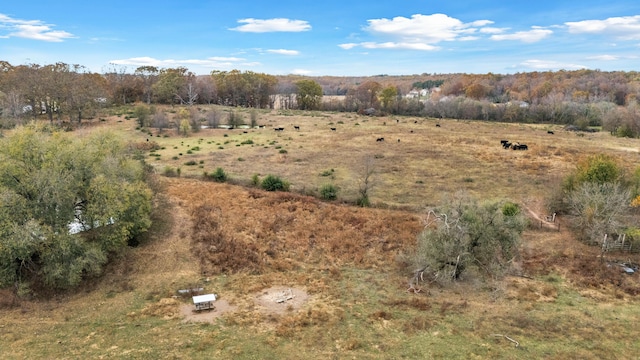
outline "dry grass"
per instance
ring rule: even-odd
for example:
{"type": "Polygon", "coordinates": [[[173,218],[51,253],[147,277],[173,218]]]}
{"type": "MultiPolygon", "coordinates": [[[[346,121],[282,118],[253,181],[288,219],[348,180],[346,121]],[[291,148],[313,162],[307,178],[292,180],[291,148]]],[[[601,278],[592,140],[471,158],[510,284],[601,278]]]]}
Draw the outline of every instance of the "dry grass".
{"type": "MultiPolygon", "coordinates": [[[[551,184],[572,168],[578,156],[605,151],[635,166],[638,140],[618,139],[599,133],[583,136],[556,130],[554,135],[546,134],[547,127],[441,120],[442,127],[436,129],[434,120],[415,118],[369,118],[346,114],[283,115],[262,113],[259,123],[287,128],[280,135],[271,130],[205,130],[190,137],[155,137],[161,156],[149,158],[160,173],[164,166],[181,166],[183,178],[160,178],[156,185],[163,195],[156,200],[155,227],[138,247],[130,249],[112,263],[104,277],[87,281],[78,292],[20,301],[16,307],[7,292],[0,293],[0,346],[4,358],[262,358],[266,359],[333,358],[383,359],[392,358],[530,358],[569,359],[633,358],[640,351],[638,326],[640,307],[636,299],[637,275],[626,276],[600,265],[598,250],[575,241],[560,218],[560,231],[532,226],[525,232],[521,258],[515,266],[518,275],[491,283],[469,281],[446,289],[424,283],[422,293],[407,293],[408,272],[403,256],[411,251],[422,226],[420,208],[439,202],[442,194],[464,189],[481,197],[509,197],[544,215],[543,198],[551,184]],[[371,198],[380,208],[354,208],[343,201],[323,202],[311,196],[323,182],[331,181],[341,188],[340,198],[355,197],[356,180],[365,156],[376,156],[377,175],[371,198]],[[190,299],[173,298],[177,290],[199,286],[217,294],[235,310],[218,317],[213,324],[182,322],[180,310],[190,299]],[[201,171],[212,171],[219,166],[232,175],[234,182],[247,183],[253,174],[276,174],[292,182],[294,193],[268,193],[255,188],[199,181],[201,171]],[[275,314],[265,313],[255,304],[256,294],[277,286],[304,288],[311,299],[299,308],[275,314]],[[503,138],[529,143],[528,152],[503,150],[498,141],[503,138]],[[204,161],[202,168],[181,165],[188,160],[204,161]],[[497,333],[519,341],[518,348],[497,333]],[[250,137],[255,144],[235,146],[250,137]],[[188,156],[186,148],[201,147],[188,156]],[[333,168],[332,176],[320,175],[333,168]],[[276,145],[288,151],[280,155],[276,145]],[[374,141],[384,135],[385,143],[374,141]]],[[[133,129],[134,121],[110,123],[146,151],[146,135],[133,129]]]]}

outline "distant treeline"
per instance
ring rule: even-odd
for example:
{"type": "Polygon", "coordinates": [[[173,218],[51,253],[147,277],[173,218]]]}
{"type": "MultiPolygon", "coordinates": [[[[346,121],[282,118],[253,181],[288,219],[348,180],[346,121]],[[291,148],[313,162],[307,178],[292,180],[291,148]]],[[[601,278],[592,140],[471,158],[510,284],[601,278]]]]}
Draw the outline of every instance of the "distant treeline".
{"type": "Polygon", "coordinates": [[[506,74],[422,74],[398,76],[346,77],[311,77],[294,75],[278,76],[247,71],[214,71],[209,75],[196,75],[183,68],[159,68],[151,66],[141,66],[131,71],[125,67],[111,66],[100,74],[89,72],[84,66],[61,63],[45,65],[32,64],[15,66],[0,60],[0,109],[4,127],[30,117],[44,117],[50,120],[66,118],[79,121],[94,114],[97,109],[104,106],[140,102],[151,104],[215,104],[239,107],[264,108],[284,107],[294,109],[300,104],[296,99],[308,99],[309,80],[315,82],[322,90],[322,95],[331,95],[331,101],[317,101],[318,110],[357,112],[382,115],[387,114],[495,121],[565,124],[572,124],[581,127],[599,126],[620,136],[636,137],[640,135],[640,74],[636,72],[606,72],[595,70],[555,71],[506,74]],[[303,79],[305,87],[298,87],[303,79]],[[287,99],[284,103],[275,103],[287,99]]]}

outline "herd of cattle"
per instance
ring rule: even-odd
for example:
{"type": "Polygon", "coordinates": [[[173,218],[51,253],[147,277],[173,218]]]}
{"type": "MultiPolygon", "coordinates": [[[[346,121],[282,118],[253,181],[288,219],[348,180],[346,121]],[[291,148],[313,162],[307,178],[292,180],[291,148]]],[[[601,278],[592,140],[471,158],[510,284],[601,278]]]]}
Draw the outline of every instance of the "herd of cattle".
{"type": "MultiPolygon", "coordinates": [[[[518,142],[511,142],[508,140],[500,140],[501,144],[504,149],[521,150],[528,150],[528,146],[526,144],[522,144],[518,142]]],[[[273,129],[279,133],[284,130],[284,127],[277,127],[273,129]]],[[[376,139],[377,142],[383,142],[385,138],[381,137],[376,139]]],[[[294,129],[299,131],[300,127],[296,125],[294,129]]],[[[330,128],[331,131],[336,131],[336,128],[330,128]]],[[[550,134],[553,134],[552,130],[547,132],[550,134]]],[[[440,127],[440,124],[436,124],[436,127],[440,127]]],[[[397,142],[400,142],[399,138],[397,142]]],[[[413,133],[413,129],[411,132],[413,133]]]]}

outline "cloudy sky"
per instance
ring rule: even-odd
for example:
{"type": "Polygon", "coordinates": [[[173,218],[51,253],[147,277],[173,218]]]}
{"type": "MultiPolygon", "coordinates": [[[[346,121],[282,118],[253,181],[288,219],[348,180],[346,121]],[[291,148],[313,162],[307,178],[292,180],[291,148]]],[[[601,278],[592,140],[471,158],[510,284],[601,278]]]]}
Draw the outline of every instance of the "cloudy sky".
{"type": "Polygon", "coordinates": [[[165,68],[182,66],[198,74],[237,69],[278,75],[293,74],[320,76],[408,75],[426,73],[509,73],[552,70],[599,69],[603,71],[640,71],[640,1],[545,0],[531,1],[428,1],[422,0],[396,1],[326,0],[305,2],[298,0],[259,1],[235,0],[150,1],[132,0],[87,1],[57,0],[32,0],[28,1],[1,1],[0,6],[0,58],[14,65],[35,63],[43,65],[58,62],[82,65],[95,72],[103,72],[115,66],[132,71],[139,66],[150,65],[165,68]]]}

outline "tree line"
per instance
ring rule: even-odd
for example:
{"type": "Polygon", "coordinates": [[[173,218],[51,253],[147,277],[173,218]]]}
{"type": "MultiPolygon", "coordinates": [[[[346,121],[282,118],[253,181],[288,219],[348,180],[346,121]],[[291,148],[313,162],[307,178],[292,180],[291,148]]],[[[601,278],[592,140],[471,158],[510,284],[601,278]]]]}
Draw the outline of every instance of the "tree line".
{"type": "Polygon", "coordinates": [[[507,122],[570,124],[583,128],[598,126],[619,136],[636,137],[640,135],[640,74],[636,72],[606,72],[595,70],[555,71],[508,74],[425,74],[406,76],[341,77],[276,76],[248,71],[213,71],[208,75],[197,75],[182,67],[172,68],[141,66],[132,71],[113,65],[103,70],[101,74],[90,72],[84,66],[61,63],[46,65],[31,64],[15,66],[0,60],[0,109],[5,127],[18,119],[45,116],[50,121],[66,119],[78,121],[93,116],[97,109],[108,104],[127,104],[137,102],[152,104],[215,104],[239,107],[341,111],[385,115],[389,114],[507,122]]]}

